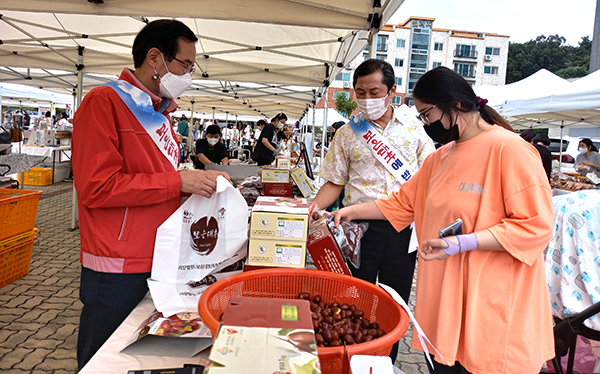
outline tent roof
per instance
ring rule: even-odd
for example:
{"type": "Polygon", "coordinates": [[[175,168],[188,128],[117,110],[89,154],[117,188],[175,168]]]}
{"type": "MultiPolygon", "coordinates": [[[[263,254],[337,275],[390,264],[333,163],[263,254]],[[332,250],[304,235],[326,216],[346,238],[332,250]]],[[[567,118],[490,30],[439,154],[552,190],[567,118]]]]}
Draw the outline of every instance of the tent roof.
{"type": "MultiPolygon", "coordinates": [[[[318,94],[335,76],[345,66],[361,53],[366,44],[373,15],[372,0],[325,0],[319,1],[297,0],[259,0],[250,2],[239,0],[224,0],[217,3],[177,0],[166,7],[164,1],[116,0],[107,1],[102,6],[79,0],[38,1],[28,0],[11,1],[2,3],[0,30],[1,39],[0,56],[4,66],[0,70],[0,80],[37,85],[45,88],[62,89],[71,94],[76,84],[77,67],[81,68],[84,75],[84,92],[105,81],[115,79],[124,66],[132,68],[131,47],[134,37],[146,23],[155,19],[147,16],[176,17],[187,25],[198,35],[197,54],[198,69],[193,77],[195,85],[182,96],[195,96],[200,90],[215,96],[205,106],[223,111],[241,110],[244,99],[269,101],[258,108],[269,117],[283,110],[291,117],[300,117],[306,108],[315,98],[310,90],[309,95],[293,87],[301,86],[315,88],[318,94]],[[207,89],[211,81],[218,81],[221,86],[235,86],[244,81],[263,84],[254,95],[262,98],[250,98],[250,89],[241,90],[236,94],[233,89],[216,96],[215,89],[207,89]],[[268,96],[266,86],[276,86],[268,96]]],[[[382,14],[381,25],[394,13],[403,0],[391,0],[384,3],[383,9],[374,9],[382,14]]],[[[184,99],[183,103],[193,100],[199,103],[210,98],[184,99]]]]}
{"type": "MultiPolygon", "coordinates": [[[[17,11],[37,11],[41,12],[120,16],[137,16],[171,18],[178,18],[184,15],[193,18],[198,18],[257,22],[262,23],[302,26],[365,30],[370,29],[371,25],[369,15],[373,13],[373,1],[355,0],[253,0],[249,2],[245,0],[221,0],[217,2],[212,2],[192,0],[178,0],[176,5],[172,2],[167,4],[162,0],[108,0],[99,5],[80,0],[3,0],[2,9],[17,11]]],[[[384,17],[387,21],[402,1],[384,1],[384,17]]]]}

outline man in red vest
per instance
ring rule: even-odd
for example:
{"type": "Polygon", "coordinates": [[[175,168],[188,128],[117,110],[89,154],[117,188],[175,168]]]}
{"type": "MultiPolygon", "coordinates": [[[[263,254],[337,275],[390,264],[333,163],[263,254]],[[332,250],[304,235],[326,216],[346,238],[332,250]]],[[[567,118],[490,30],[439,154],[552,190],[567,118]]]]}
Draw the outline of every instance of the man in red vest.
{"type": "Polygon", "coordinates": [[[186,25],[176,20],[156,20],[146,25],[135,38],[132,50],[135,70],[125,68],[118,80],[96,88],[87,94],[75,116],[72,143],[74,181],[78,196],[82,267],[80,296],[83,306],[80,322],[77,353],[80,370],[149,291],[146,280],[151,273],[156,230],[180,205],[182,193],[193,193],[209,197],[215,192],[217,176],[222,173],[211,171],[178,171],[180,146],[169,123],[169,114],[177,109],[176,99],[190,86],[196,54],[195,43],[198,39],[186,25]]]}

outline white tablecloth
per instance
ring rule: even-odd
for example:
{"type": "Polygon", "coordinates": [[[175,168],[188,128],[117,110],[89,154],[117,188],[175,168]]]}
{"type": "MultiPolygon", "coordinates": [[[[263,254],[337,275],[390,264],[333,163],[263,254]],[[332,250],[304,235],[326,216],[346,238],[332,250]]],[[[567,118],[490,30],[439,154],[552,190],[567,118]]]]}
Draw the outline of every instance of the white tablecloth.
{"type": "MultiPolygon", "coordinates": [[[[21,148],[21,153],[25,153],[31,155],[35,155],[48,157],[52,157],[52,152],[67,151],[70,158],[70,152],[71,146],[48,147],[30,146],[23,145],[21,148]]],[[[12,152],[15,153],[19,153],[19,148],[13,145],[12,152]]]]}
{"type": "Polygon", "coordinates": [[[185,364],[207,365],[207,363],[204,353],[191,358],[160,356],[132,355],[119,353],[130,340],[143,321],[151,315],[155,308],[151,298],[146,298],[139,304],[79,373],[84,374],[102,374],[111,373],[118,374],[120,373],[125,374],[129,370],[147,370],[165,368],[181,368],[185,364]]]}
{"type": "MultiPolygon", "coordinates": [[[[553,315],[562,319],[572,314],[580,312],[595,303],[600,302],[600,190],[584,190],[565,195],[553,196],[554,206],[555,226],[552,238],[545,257],[546,271],[553,315]]],[[[600,316],[593,316],[584,322],[587,327],[600,331],[600,316]]]]}

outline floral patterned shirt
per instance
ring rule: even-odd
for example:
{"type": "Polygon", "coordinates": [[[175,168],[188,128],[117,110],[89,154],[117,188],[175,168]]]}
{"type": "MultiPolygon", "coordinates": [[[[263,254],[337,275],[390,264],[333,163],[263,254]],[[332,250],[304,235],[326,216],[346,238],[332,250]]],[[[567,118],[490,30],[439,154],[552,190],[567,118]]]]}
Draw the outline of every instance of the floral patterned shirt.
{"type": "MultiPolygon", "coordinates": [[[[393,192],[399,190],[404,180],[398,180],[374,157],[370,151],[355,134],[349,125],[344,125],[337,130],[328,152],[324,160],[319,173],[320,177],[335,184],[345,186],[345,196],[343,202],[345,206],[368,202],[387,196],[393,192]]],[[[373,127],[385,136],[387,140],[410,164],[413,170],[418,170],[428,155],[435,151],[434,144],[424,131],[423,126],[413,115],[400,108],[395,108],[393,118],[384,130],[377,123],[372,123],[373,127]]]]}

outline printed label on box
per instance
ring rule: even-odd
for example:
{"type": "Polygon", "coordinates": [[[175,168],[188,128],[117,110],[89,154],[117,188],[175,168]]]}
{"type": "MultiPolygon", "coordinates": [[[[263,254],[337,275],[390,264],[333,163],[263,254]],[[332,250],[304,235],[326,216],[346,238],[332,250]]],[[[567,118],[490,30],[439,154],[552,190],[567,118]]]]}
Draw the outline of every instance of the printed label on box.
{"type": "Polygon", "coordinates": [[[302,239],[305,234],[305,220],[298,218],[285,218],[281,217],[283,218],[278,218],[277,233],[277,237],[286,238],[297,238],[302,239]]]}
{"type": "Polygon", "coordinates": [[[303,250],[302,246],[298,245],[280,245],[276,244],[274,260],[274,263],[278,264],[293,265],[301,265],[302,261],[303,250]]]}

